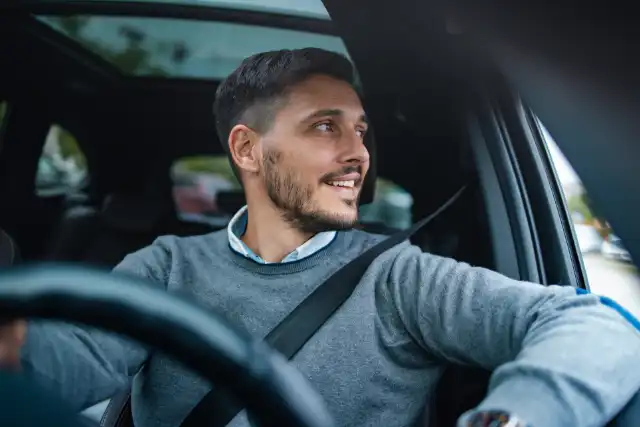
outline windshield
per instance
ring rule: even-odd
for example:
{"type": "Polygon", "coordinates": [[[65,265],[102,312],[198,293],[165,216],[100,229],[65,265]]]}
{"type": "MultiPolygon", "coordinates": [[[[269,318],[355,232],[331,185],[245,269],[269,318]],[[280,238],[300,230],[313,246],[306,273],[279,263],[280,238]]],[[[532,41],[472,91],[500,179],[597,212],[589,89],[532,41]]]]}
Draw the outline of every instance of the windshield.
{"type": "Polygon", "coordinates": [[[219,80],[225,77],[238,66],[243,59],[253,54],[271,50],[316,47],[347,54],[346,47],[339,37],[302,31],[234,23],[160,18],[76,15],[72,16],[37,16],[39,20],[78,43],[117,67],[122,72],[129,75],[214,79],[219,80]]]}

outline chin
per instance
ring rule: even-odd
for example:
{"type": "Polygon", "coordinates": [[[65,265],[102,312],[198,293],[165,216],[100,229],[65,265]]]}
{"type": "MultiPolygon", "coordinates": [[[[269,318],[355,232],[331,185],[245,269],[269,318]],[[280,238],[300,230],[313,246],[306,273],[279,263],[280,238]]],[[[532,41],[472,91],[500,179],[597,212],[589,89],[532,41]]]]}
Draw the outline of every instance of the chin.
{"type": "Polygon", "coordinates": [[[354,227],[358,223],[359,217],[357,208],[352,208],[344,209],[334,209],[330,210],[328,209],[317,212],[317,217],[323,218],[324,222],[330,224],[334,224],[336,229],[349,229],[354,227]]]}
{"type": "Polygon", "coordinates": [[[342,210],[342,211],[318,209],[301,215],[297,218],[298,227],[304,231],[314,233],[329,231],[349,230],[355,227],[358,223],[358,214],[357,209],[353,210],[342,210]]]}

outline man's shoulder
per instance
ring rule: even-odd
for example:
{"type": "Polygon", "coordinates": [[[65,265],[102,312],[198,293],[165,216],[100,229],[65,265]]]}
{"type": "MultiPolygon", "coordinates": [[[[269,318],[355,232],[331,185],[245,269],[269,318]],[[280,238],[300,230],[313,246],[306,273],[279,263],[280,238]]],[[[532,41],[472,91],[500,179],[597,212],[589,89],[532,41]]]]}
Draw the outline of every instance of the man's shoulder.
{"type": "Polygon", "coordinates": [[[150,249],[156,247],[171,252],[179,252],[188,251],[203,247],[213,248],[211,247],[222,246],[220,247],[228,246],[228,237],[226,228],[212,232],[203,234],[186,236],[168,235],[164,235],[157,237],[153,243],[145,249],[150,249]]]}
{"type": "Polygon", "coordinates": [[[227,248],[228,243],[225,229],[201,235],[188,236],[166,235],[158,237],[149,245],[126,256],[115,269],[116,271],[129,272],[147,276],[166,278],[174,268],[181,268],[201,258],[216,259],[216,254],[227,248]],[[193,260],[188,263],[182,261],[187,260],[193,260]]]}
{"type": "Polygon", "coordinates": [[[337,249],[348,258],[354,258],[388,237],[387,235],[376,234],[357,229],[338,231],[338,239],[332,244],[336,244],[341,247],[337,249]]]}

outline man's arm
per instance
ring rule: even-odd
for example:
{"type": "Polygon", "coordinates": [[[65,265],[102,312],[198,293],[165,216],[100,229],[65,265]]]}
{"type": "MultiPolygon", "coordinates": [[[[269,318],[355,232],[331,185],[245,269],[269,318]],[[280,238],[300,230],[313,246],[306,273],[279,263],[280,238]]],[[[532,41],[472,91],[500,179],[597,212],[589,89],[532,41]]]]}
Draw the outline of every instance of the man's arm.
{"type": "MultiPolygon", "coordinates": [[[[57,322],[43,321],[29,321],[25,342],[21,354],[22,367],[27,372],[32,373],[47,387],[58,392],[79,411],[112,396],[129,385],[132,377],[140,368],[148,356],[148,350],[138,343],[116,334],[93,328],[57,322]]],[[[126,257],[114,270],[117,274],[127,274],[145,278],[164,288],[167,282],[166,274],[170,266],[169,254],[159,245],[155,244],[126,257]]]]}
{"type": "Polygon", "coordinates": [[[640,333],[616,308],[593,295],[580,295],[571,287],[545,286],[513,280],[494,272],[421,252],[416,246],[403,248],[393,261],[387,288],[382,296],[396,305],[399,319],[415,341],[436,359],[494,369],[487,397],[476,410],[504,410],[516,415],[535,427],[589,427],[602,426],[612,418],[640,387],[640,333]]]}

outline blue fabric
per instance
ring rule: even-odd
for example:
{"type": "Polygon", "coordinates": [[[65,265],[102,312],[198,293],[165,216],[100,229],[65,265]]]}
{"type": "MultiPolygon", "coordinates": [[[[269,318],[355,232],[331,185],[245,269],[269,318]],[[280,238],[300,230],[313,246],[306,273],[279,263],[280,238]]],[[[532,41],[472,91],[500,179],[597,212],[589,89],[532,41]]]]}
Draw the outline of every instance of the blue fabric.
{"type": "MultiPolygon", "coordinates": [[[[261,264],[267,264],[267,262],[258,255],[253,252],[241,239],[246,230],[248,219],[247,206],[243,206],[234,216],[229,223],[227,230],[228,238],[230,246],[235,252],[261,264]]],[[[335,239],[336,231],[330,231],[317,234],[283,258],[280,262],[284,263],[297,261],[308,257],[318,252],[328,246],[335,239]]]]}
{"type": "MultiPolygon", "coordinates": [[[[600,300],[602,304],[612,308],[620,314],[624,318],[633,326],[640,332],[640,321],[632,314],[626,309],[614,300],[608,297],[604,296],[599,296],[600,300]]],[[[579,295],[590,294],[588,290],[577,288],[575,292],[579,295]]]]}

